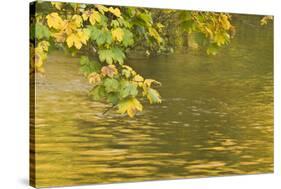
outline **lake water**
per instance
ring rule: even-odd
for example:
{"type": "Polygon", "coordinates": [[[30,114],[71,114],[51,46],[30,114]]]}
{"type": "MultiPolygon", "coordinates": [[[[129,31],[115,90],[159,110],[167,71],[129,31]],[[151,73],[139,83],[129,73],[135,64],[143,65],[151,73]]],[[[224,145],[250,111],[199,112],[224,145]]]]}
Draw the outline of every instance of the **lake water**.
{"type": "Polygon", "coordinates": [[[273,171],[273,40],[272,29],[270,25],[261,27],[256,19],[239,23],[235,37],[229,46],[221,50],[217,56],[208,56],[203,52],[195,51],[148,58],[144,57],[127,60],[129,64],[145,77],[156,79],[162,83],[162,87],[158,88],[163,99],[162,103],[158,105],[150,105],[144,102],[144,111],[133,119],[115,113],[111,111],[105,115],[101,114],[107,109],[106,105],[91,101],[87,95],[89,87],[87,82],[79,72],[79,59],[68,56],[58,52],[54,52],[50,55],[46,64],[46,75],[37,77],[36,86],[36,178],[39,186],[50,186],[73,185],[95,183],[126,182],[152,180],[244,174],[268,173],[273,171]]]}

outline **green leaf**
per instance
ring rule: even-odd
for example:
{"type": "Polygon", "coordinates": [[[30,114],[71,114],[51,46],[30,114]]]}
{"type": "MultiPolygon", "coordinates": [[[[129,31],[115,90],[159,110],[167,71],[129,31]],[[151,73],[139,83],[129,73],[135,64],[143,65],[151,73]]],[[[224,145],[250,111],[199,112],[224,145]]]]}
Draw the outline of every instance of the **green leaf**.
{"type": "Polygon", "coordinates": [[[130,117],[134,117],[135,115],[138,111],[142,111],[143,109],[142,104],[135,98],[127,98],[123,100],[118,104],[118,112],[122,114],[127,113],[130,117]]]}
{"type": "Polygon", "coordinates": [[[136,97],[138,93],[137,84],[127,81],[123,81],[121,84],[120,94],[121,98],[125,98],[129,96],[135,97],[135,95],[136,97]]]}
{"type": "Polygon", "coordinates": [[[99,86],[95,86],[90,92],[90,94],[93,99],[94,100],[99,101],[103,99],[106,95],[105,87],[101,85],[97,85],[99,86]]]}
{"type": "Polygon", "coordinates": [[[49,39],[49,38],[51,34],[48,28],[48,27],[45,26],[40,23],[36,23],[35,28],[35,37],[40,40],[41,39],[46,38],[44,39],[49,39]]]}
{"type": "Polygon", "coordinates": [[[153,22],[152,19],[151,15],[148,13],[142,13],[139,15],[139,19],[140,18],[149,26],[151,26],[153,22]]]}
{"type": "Polygon", "coordinates": [[[99,50],[98,52],[100,61],[102,62],[106,62],[108,64],[112,64],[113,62],[113,55],[111,50],[109,49],[105,49],[103,50],[99,50]]]}
{"type": "Polygon", "coordinates": [[[160,95],[157,90],[150,88],[148,88],[147,91],[146,95],[151,105],[152,104],[157,103],[161,103],[162,101],[160,95]]]}
{"type": "Polygon", "coordinates": [[[124,63],[125,55],[123,51],[119,48],[118,47],[114,47],[110,49],[106,49],[100,50],[98,52],[100,61],[102,62],[106,62],[108,64],[112,64],[114,62],[119,62],[117,63],[122,64],[124,63]]]}
{"type": "Polygon", "coordinates": [[[101,69],[101,65],[98,62],[89,60],[90,59],[86,56],[81,56],[80,61],[80,66],[81,64],[80,70],[83,74],[87,75],[93,72],[97,72],[101,69]]]}
{"type": "Polygon", "coordinates": [[[124,63],[125,55],[122,49],[121,49],[117,47],[113,47],[112,49],[113,59],[120,64],[123,64],[124,63]]]}
{"type": "Polygon", "coordinates": [[[133,33],[130,31],[126,29],[123,29],[124,33],[123,40],[122,42],[125,47],[132,46],[134,44],[133,33]]]}
{"type": "Polygon", "coordinates": [[[120,91],[119,90],[119,84],[118,80],[117,80],[113,78],[106,78],[104,81],[104,83],[105,89],[107,93],[114,92],[120,91]]]}
{"type": "Polygon", "coordinates": [[[89,26],[88,28],[90,32],[90,38],[95,41],[96,41],[96,42],[98,46],[102,46],[102,45],[106,44],[110,45],[112,42],[112,37],[111,32],[105,29],[101,30],[96,27],[97,26],[89,26]]]}
{"type": "Polygon", "coordinates": [[[107,101],[112,104],[114,105],[118,104],[119,100],[120,100],[119,97],[119,93],[115,92],[111,93],[110,92],[107,96],[107,101]]]}

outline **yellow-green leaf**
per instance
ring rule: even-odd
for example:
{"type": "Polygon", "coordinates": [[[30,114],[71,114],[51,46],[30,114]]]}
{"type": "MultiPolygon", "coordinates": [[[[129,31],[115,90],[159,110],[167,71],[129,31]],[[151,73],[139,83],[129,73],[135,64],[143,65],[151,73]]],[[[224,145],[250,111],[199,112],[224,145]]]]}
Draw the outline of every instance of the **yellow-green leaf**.
{"type": "Polygon", "coordinates": [[[101,19],[101,16],[99,12],[97,11],[93,11],[89,18],[90,23],[93,25],[97,22],[98,23],[100,23],[101,19]]]}
{"type": "Polygon", "coordinates": [[[100,12],[103,14],[105,14],[103,13],[108,11],[108,8],[102,5],[95,5],[95,6],[99,11],[100,12]]]}
{"type": "Polygon", "coordinates": [[[63,3],[61,2],[51,2],[51,3],[56,9],[61,10],[63,5],[63,3]]]}
{"type": "Polygon", "coordinates": [[[116,16],[116,17],[120,17],[121,16],[121,12],[119,8],[115,8],[111,7],[107,10],[110,12],[116,16]]]}
{"type": "Polygon", "coordinates": [[[118,112],[122,114],[127,113],[130,117],[134,117],[137,112],[140,111],[140,113],[143,109],[143,107],[141,103],[135,98],[127,98],[129,99],[125,99],[121,101],[120,102],[118,105],[118,112]]]}
{"type": "Polygon", "coordinates": [[[113,40],[121,42],[123,39],[124,35],[124,31],[120,28],[115,28],[117,29],[114,29],[111,31],[113,40]]]}

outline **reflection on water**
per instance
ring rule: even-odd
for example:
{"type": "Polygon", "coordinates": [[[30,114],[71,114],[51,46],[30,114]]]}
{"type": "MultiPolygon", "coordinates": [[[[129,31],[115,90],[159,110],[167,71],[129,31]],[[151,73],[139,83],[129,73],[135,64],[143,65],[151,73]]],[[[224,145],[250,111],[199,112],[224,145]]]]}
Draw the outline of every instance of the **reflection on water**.
{"type": "Polygon", "coordinates": [[[105,115],[101,115],[107,106],[90,100],[86,94],[89,87],[86,81],[78,72],[78,59],[65,56],[59,53],[55,53],[50,56],[46,65],[46,76],[38,76],[36,90],[36,177],[39,186],[53,186],[83,184],[183,178],[223,175],[264,173],[273,171],[273,81],[272,32],[271,27],[257,28],[243,23],[238,29],[238,34],[229,47],[224,49],[216,56],[207,56],[200,52],[193,52],[142,59],[135,59],[129,60],[130,65],[144,75],[161,81],[163,85],[159,90],[163,98],[162,104],[152,106],[146,105],[144,111],[133,119],[117,114],[113,111],[105,115]]]}

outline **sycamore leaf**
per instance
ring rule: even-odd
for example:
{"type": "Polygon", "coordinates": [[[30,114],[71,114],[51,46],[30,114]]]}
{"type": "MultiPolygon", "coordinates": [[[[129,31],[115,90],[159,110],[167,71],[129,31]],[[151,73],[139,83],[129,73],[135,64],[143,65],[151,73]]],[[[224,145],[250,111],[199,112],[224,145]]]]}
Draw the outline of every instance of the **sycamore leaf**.
{"type": "Polygon", "coordinates": [[[42,42],[39,42],[37,46],[34,51],[35,51],[34,57],[35,61],[34,64],[36,71],[43,72],[44,72],[43,65],[43,64],[47,57],[47,52],[50,45],[49,42],[45,41],[40,41],[42,42]]]}
{"type": "Polygon", "coordinates": [[[114,47],[110,49],[106,49],[100,50],[98,52],[100,61],[102,62],[106,62],[108,64],[112,64],[114,62],[118,62],[119,64],[123,64],[125,56],[124,52],[119,48],[118,47],[114,47]]]}
{"type": "Polygon", "coordinates": [[[133,78],[133,81],[138,82],[143,82],[144,80],[144,78],[138,74],[133,78]]]}
{"type": "Polygon", "coordinates": [[[56,9],[61,10],[63,5],[63,3],[61,2],[51,2],[51,3],[56,9]]]}
{"type": "Polygon", "coordinates": [[[46,16],[47,20],[47,23],[50,28],[59,29],[61,29],[65,23],[64,22],[62,18],[60,17],[58,13],[54,12],[46,16]]]}
{"type": "Polygon", "coordinates": [[[126,29],[123,29],[124,33],[123,37],[123,41],[122,42],[125,47],[132,46],[134,43],[133,33],[130,31],[126,29]]]}
{"type": "Polygon", "coordinates": [[[153,23],[153,21],[151,15],[147,13],[142,13],[138,15],[140,16],[138,17],[142,18],[140,19],[144,21],[147,26],[151,26],[153,23]]]}
{"type": "Polygon", "coordinates": [[[124,78],[129,78],[131,76],[131,72],[130,71],[126,69],[122,69],[122,75],[126,77],[124,78]]]}
{"type": "Polygon", "coordinates": [[[118,71],[115,66],[116,65],[110,65],[106,66],[103,66],[101,70],[101,74],[104,76],[107,76],[112,78],[112,77],[118,73],[118,71]]]}
{"type": "Polygon", "coordinates": [[[107,10],[117,17],[120,17],[121,16],[121,12],[119,8],[115,8],[111,7],[107,10]]]}
{"type": "Polygon", "coordinates": [[[104,98],[106,95],[105,87],[102,85],[98,85],[94,87],[90,92],[90,94],[93,99],[93,100],[97,100],[98,101],[104,99],[104,98]]]}
{"type": "Polygon", "coordinates": [[[121,28],[117,28],[115,29],[114,29],[111,31],[113,40],[121,42],[123,38],[124,34],[124,32],[121,28]]]}
{"type": "Polygon", "coordinates": [[[90,31],[91,34],[90,35],[91,39],[95,40],[98,46],[101,46],[107,43],[109,46],[112,42],[112,36],[110,31],[108,30],[104,30],[106,29],[102,30],[99,29],[95,26],[92,26],[88,27],[90,31]]]}
{"type": "Polygon", "coordinates": [[[95,72],[99,72],[101,68],[101,66],[98,62],[90,60],[89,59],[87,56],[81,56],[80,61],[80,66],[81,64],[80,71],[83,73],[87,76],[88,75],[91,73],[95,72]]]}
{"type": "Polygon", "coordinates": [[[113,62],[113,58],[112,51],[109,49],[105,49],[103,50],[99,50],[98,52],[99,56],[99,60],[102,62],[106,62],[108,64],[112,64],[113,62]]]}
{"type": "Polygon", "coordinates": [[[95,23],[100,23],[101,21],[101,15],[98,11],[92,10],[87,10],[89,11],[84,11],[84,14],[83,12],[82,16],[85,21],[89,19],[90,23],[93,25],[95,25],[95,23]]]}
{"type": "Polygon", "coordinates": [[[160,95],[157,90],[150,88],[148,88],[147,91],[146,95],[151,105],[152,104],[157,103],[161,103],[162,100],[161,99],[160,95]]]}
{"type": "Polygon", "coordinates": [[[106,97],[107,101],[108,102],[112,104],[113,105],[119,104],[118,103],[120,99],[119,98],[119,93],[117,92],[110,92],[112,93],[108,93],[106,97]]]}
{"type": "Polygon", "coordinates": [[[153,83],[159,85],[161,85],[161,83],[153,79],[145,79],[144,81],[144,85],[149,88],[149,86],[150,88],[153,83]]]}
{"type": "Polygon", "coordinates": [[[82,26],[83,21],[81,16],[79,15],[73,15],[72,20],[72,21],[75,25],[75,26],[79,28],[80,27],[82,26]]]}
{"type": "Polygon", "coordinates": [[[158,42],[156,43],[161,43],[163,40],[157,31],[157,30],[152,27],[149,27],[148,31],[149,31],[150,36],[151,36],[158,42]]]}
{"type": "Polygon", "coordinates": [[[88,38],[89,40],[89,33],[85,28],[84,30],[80,30],[76,33],[73,33],[67,37],[66,41],[69,48],[72,48],[70,47],[74,46],[78,49],[81,49],[83,43],[85,46],[87,43],[88,38]]]}
{"type": "Polygon", "coordinates": [[[223,33],[219,32],[221,33],[217,33],[214,37],[214,42],[219,46],[220,46],[224,45],[228,43],[230,38],[229,34],[225,32],[223,33]]]}
{"type": "Polygon", "coordinates": [[[122,98],[125,98],[129,96],[133,96],[133,97],[137,96],[138,93],[137,84],[136,84],[132,82],[126,81],[125,80],[121,82],[121,86],[120,95],[122,98]]]}
{"type": "Polygon", "coordinates": [[[118,107],[118,112],[122,114],[127,113],[130,117],[134,117],[135,115],[138,111],[142,111],[143,109],[143,107],[141,103],[135,98],[129,98],[125,99],[119,102],[118,107]]]}
{"type": "Polygon", "coordinates": [[[66,35],[64,31],[59,31],[61,32],[53,33],[52,35],[55,39],[57,42],[65,42],[66,36],[66,35]]]}
{"type": "Polygon", "coordinates": [[[105,13],[103,12],[108,12],[108,8],[102,5],[95,5],[95,6],[99,11],[100,12],[103,14],[105,13]]]}
{"type": "Polygon", "coordinates": [[[99,83],[100,83],[101,79],[100,75],[98,73],[94,72],[90,74],[89,73],[88,80],[90,84],[95,84],[95,85],[99,83]]]}
{"type": "Polygon", "coordinates": [[[93,11],[89,18],[90,23],[93,25],[97,22],[98,23],[100,23],[101,19],[101,16],[99,12],[95,11],[93,11]]]}
{"type": "Polygon", "coordinates": [[[119,84],[118,80],[117,80],[113,78],[107,78],[104,80],[104,84],[106,92],[110,93],[111,92],[117,92],[119,89],[119,84]]]}
{"type": "Polygon", "coordinates": [[[125,55],[122,49],[121,49],[117,47],[113,47],[112,49],[113,59],[114,61],[120,63],[118,64],[122,64],[124,63],[125,55]]]}
{"type": "Polygon", "coordinates": [[[48,28],[49,27],[47,27],[40,23],[36,23],[35,26],[35,37],[40,40],[41,39],[46,38],[44,39],[49,39],[49,38],[51,34],[48,28]]]}
{"type": "Polygon", "coordinates": [[[231,27],[231,25],[229,21],[228,16],[223,14],[222,16],[221,14],[221,23],[223,27],[225,30],[229,30],[231,27]]]}

